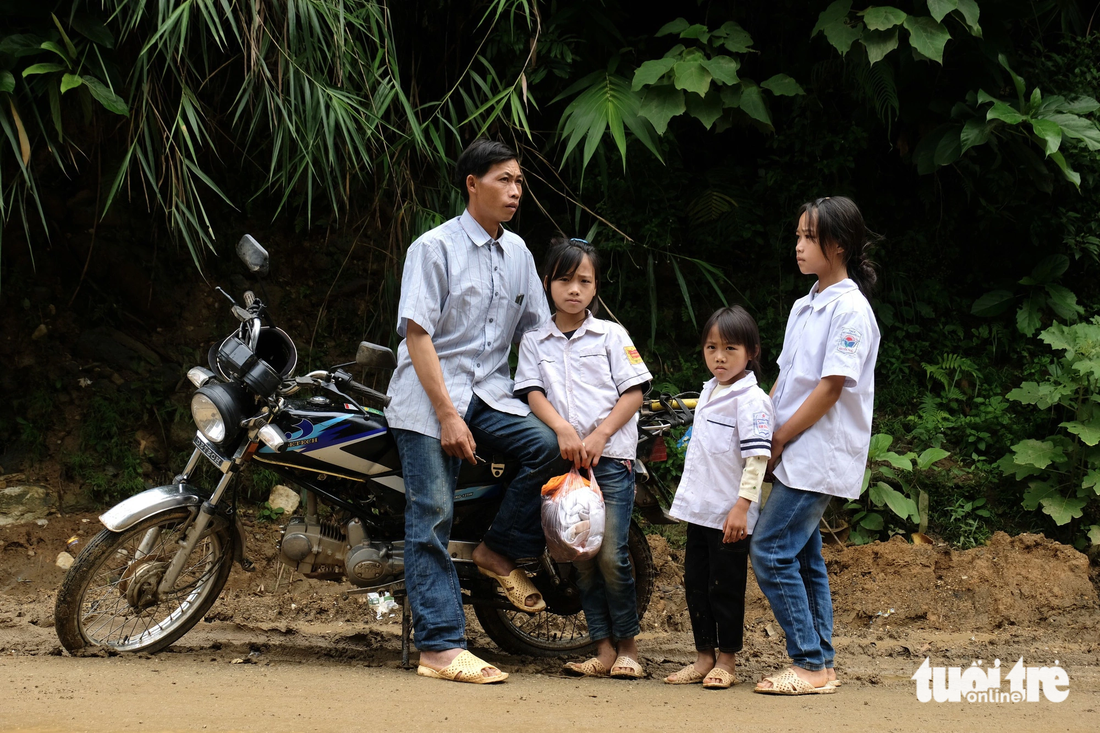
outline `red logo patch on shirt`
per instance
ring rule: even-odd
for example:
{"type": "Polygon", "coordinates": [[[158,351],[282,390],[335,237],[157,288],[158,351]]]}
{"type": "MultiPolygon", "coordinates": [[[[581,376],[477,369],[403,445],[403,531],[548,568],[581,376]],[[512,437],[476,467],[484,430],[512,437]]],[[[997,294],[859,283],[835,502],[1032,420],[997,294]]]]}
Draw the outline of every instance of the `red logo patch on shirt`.
{"type": "Polygon", "coordinates": [[[643,361],[637,349],[632,345],[624,347],[624,351],[630,364],[636,365],[643,363],[643,361]]]}
{"type": "Polygon", "coordinates": [[[770,432],[770,418],[766,412],[760,412],[758,413],[754,413],[753,418],[754,434],[761,436],[767,436],[770,432]]]}

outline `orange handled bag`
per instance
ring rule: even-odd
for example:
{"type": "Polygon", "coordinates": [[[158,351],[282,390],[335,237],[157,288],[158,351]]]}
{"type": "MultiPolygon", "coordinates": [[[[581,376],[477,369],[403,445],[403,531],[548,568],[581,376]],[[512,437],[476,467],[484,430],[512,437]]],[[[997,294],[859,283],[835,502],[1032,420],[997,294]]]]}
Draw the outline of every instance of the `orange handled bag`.
{"type": "Polygon", "coordinates": [[[605,526],[605,507],[602,495],[590,470],[588,478],[583,477],[575,467],[567,474],[553,478],[542,487],[542,505],[541,510],[542,524],[548,548],[552,557],[559,562],[590,559],[597,554],[601,545],[605,526]]]}

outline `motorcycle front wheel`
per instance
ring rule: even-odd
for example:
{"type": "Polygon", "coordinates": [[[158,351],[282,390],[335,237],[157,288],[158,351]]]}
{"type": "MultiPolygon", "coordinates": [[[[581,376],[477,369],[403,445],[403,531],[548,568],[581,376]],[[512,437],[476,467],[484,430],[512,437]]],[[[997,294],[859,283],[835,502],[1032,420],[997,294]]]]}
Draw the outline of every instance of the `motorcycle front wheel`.
{"type": "Polygon", "coordinates": [[[181,508],[151,517],[122,532],[102,531],[91,541],[72,566],[58,594],[55,609],[55,627],[61,644],[71,652],[97,646],[123,652],[157,652],[175,642],[195,625],[215,602],[226,582],[232,567],[234,539],[229,526],[207,530],[188,557],[174,587],[165,595],[158,594],[157,589],[186,532],[192,513],[181,508]]]}
{"type": "MultiPolygon", "coordinates": [[[[554,587],[542,571],[532,579],[548,604],[546,610],[537,614],[529,614],[517,610],[474,604],[475,615],[486,633],[502,650],[510,653],[546,657],[581,653],[594,646],[594,641],[589,633],[579,599],[579,593],[573,581],[573,567],[569,564],[558,564],[558,570],[561,583],[554,587]]],[[[628,539],[628,549],[635,581],[639,621],[644,616],[654,588],[655,569],[648,541],[638,525],[632,521],[628,539]]]]}

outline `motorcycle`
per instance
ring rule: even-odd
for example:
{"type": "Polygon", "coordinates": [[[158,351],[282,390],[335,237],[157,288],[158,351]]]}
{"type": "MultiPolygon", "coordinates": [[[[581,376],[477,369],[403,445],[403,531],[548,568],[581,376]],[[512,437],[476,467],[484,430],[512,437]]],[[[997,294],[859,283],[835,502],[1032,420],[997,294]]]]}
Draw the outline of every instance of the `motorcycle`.
{"type": "MultiPolygon", "coordinates": [[[[196,366],[187,373],[195,388],[190,409],[197,429],[190,459],[171,484],[149,489],[123,501],[99,516],[104,528],[90,541],[69,570],[56,599],[55,626],[62,645],[72,653],[93,646],[120,652],[157,653],[181,638],[208,613],[224,587],[234,563],[251,573],[233,478],[251,466],[260,465],[301,490],[304,510],[282,528],[278,560],[306,577],[350,584],[349,594],[388,591],[403,600],[404,488],[398,452],[382,411],[390,398],[355,381],[344,364],[294,377],[298,354],[292,339],[271,323],[265,304],[251,292],[245,292],[243,308],[229,297],[239,328],[209,350],[208,367],[196,366]],[[201,462],[209,461],[221,476],[211,491],[198,484],[201,462]]],[[[555,562],[548,553],[520,564],[545,598],[547,609],[535,615],[517,611],[472,562],[472,553],[497,513],[505,489],[519,465],[503,455],[475,466],[463,464],[456,487],[454,519],[449,548],[467,602],[490,638],[506,652],[540,656],[578,653],[593,645],[582,612],[572,564],[555,562]]],[[[657,399],[643,405],[638,454],[663,459],[663,435],[673,426],[690,422],[691,411],[678,400],[657,399]]],[[[654,588],[654,564],[646,538],[635,520],[629,532],[629,552],[636,582],[639,617],[644,614],[654,588]]],[[[670,493],[650,478],[644,460],[637,460],[637,513],[655,523],[670,523],[658,498],[670,493]]],[[[362,341],[353,364],[366,369],[393,369],[397,363],[392,350],[362,341]]],[[[260,278],[269,270],[269,254],[248,234],[237,245],[237,255],[260,278]]],[[[407,663],[409,635],[408,604],[404,602],[402,656],[407,663]]]]}

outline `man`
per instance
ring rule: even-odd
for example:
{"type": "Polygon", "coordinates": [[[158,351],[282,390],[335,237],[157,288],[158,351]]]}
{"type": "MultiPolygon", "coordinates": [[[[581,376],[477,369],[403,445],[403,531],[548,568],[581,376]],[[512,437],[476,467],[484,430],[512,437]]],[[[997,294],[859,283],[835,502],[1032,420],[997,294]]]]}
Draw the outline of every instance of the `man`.
{"type": "Polygon", "coordinates": [[[468,205],[462,215],[422,235],[408,250],[403,272],[397,331],[403,337],[389,391],[392,401],[385,411],[402,459],[406,496],[405,574],[422,676],[477,683],[503,681],[508,675],[465,651],[465,619],[457,574],[447,549],[453,514],[453,496],[461,461],[478,462],[477,450],[502,452],[521,460],[522,468],[508,488],[495,521],[472,556],[482,573],[498,580],[515,607],[534,614],[546,605],[524,572],[515,567],[514,559],[540,555],[544,544],[539,515],[539,491],[548,479],[567,470],[554,433],[513,396],[508,364],[510,346],[550,314],[531,254],[520,237],[502,228],[515,214],[522,196],[523,176],[514,152],[504,144],[481,139],[471,144],[456,161],[456,180],[468,205]]]}

